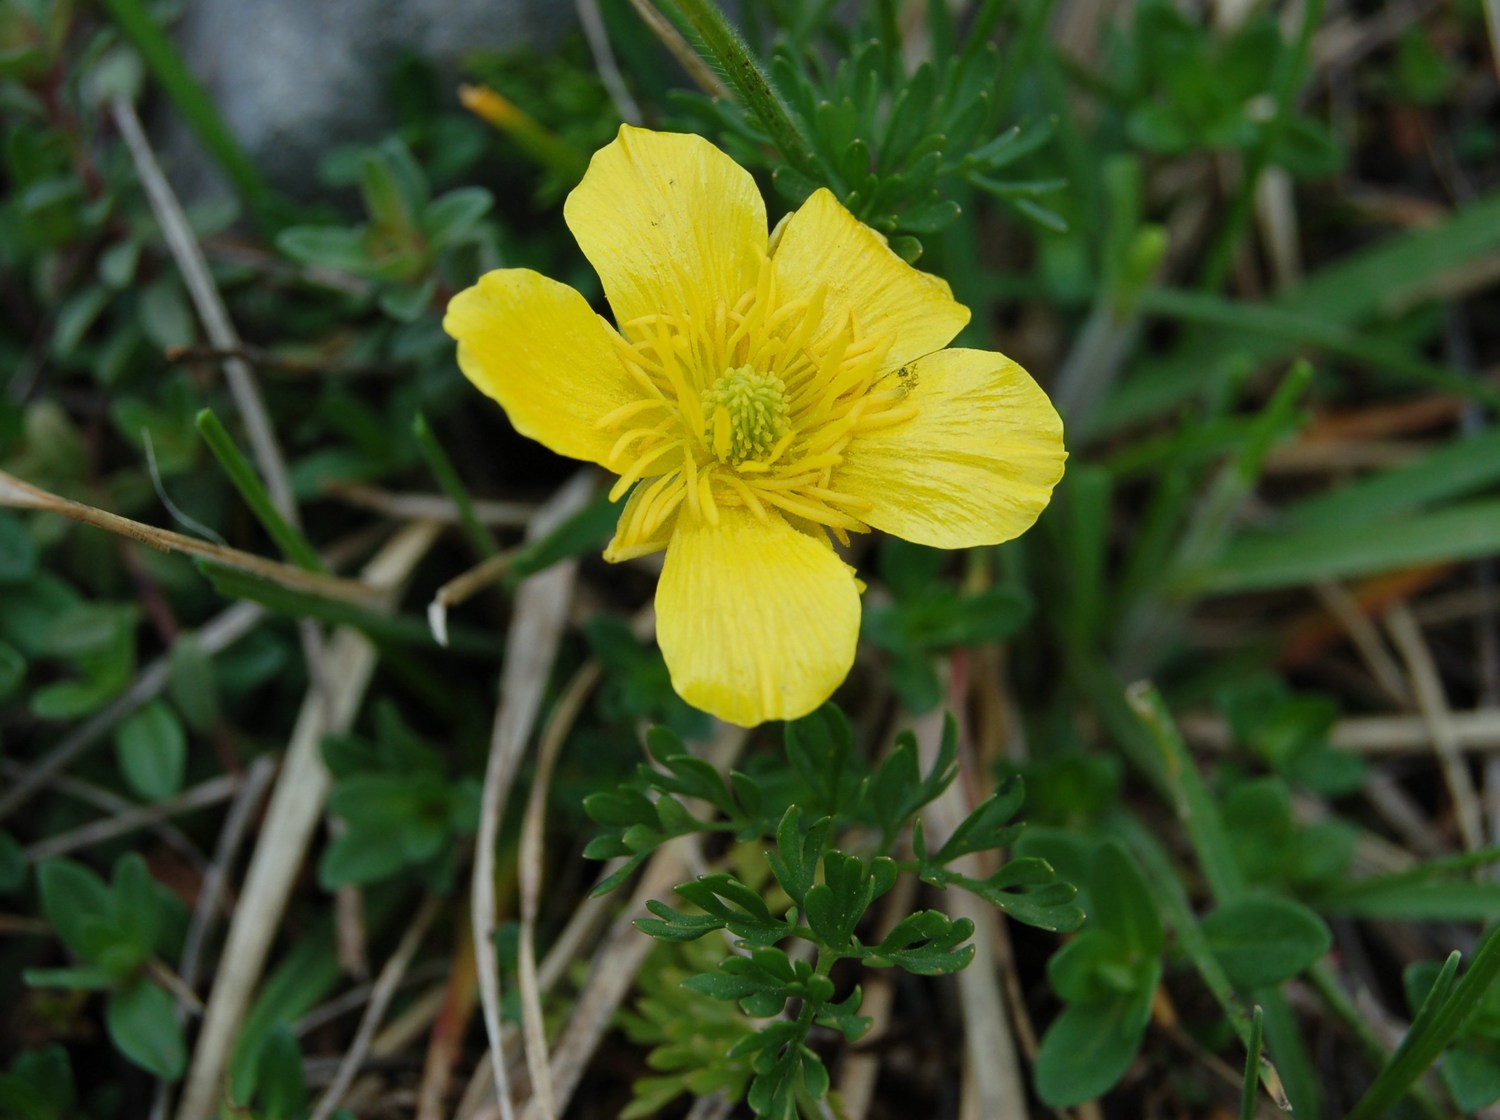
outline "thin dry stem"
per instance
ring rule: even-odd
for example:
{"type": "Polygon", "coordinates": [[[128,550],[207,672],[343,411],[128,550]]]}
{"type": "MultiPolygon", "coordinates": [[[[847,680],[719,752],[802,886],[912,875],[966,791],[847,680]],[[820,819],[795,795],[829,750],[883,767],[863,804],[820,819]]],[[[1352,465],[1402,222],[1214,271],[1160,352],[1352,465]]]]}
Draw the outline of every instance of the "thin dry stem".
{"type": "MultiPolygon", "coordinates": [[[[331,780],[320,754],[324,736],[348,731],[378,659],[374,646],[355,630],[339,629],[327,647],[329,692],[324,697],[313,687],[304,700],[229,932],[177,1115],[178,1120],[207,1120],[217,1113],[223,1070],[263,969],[278,926],[314,832],[331,780]]],[[[428,522],[410,525],[390,541],[366,567],[364,577],[372,585],[392,589],[403,581],[436,539],[438,527],[428,522]]]]}
{"type": "MultiPolygon", "coordinates": [[[[110,790],[87,781],[56,774],[50,780],[57,791],[110,813],[123,814],[138,808],[136,804],[110,790]]],[[[195,870],[207,869],[207,859],[190,838],[166,820],[153,820],[143,826],[181,855],[195,870]]],[[[28,768],[7,758],[0,757],[0,775],[17,784],[32,781],[34,776],[28,768]]]]}
{"type": "MultiPolygon", "coordinates": [[[[456,504],[444,495],[438,494],[392,492],[368,485],[345,481],[333,481],[324,485],[324,493],[330,497],[398,521],[421,519],[439,521],[452,525],[462,524],[462,518],[456,504]]],[[[489,527],[518,528],[526,526],[536,514],[539,507],[531,503],[477,499],[472,502],[473,513],[480,523],[489,527]]]]}
{"type": "Polygon", "coordinates": [[[23,856],[32,863],[62,855],[159,823],[171,817],[230,799],[238,792],[243,780],[237,775],[227,774],[200,784],[171,797],[146,805],[132,806],[113,815],[32,844],[23,849],[23,856]]]}
{"type": "MultiPolygon", "coordinates": [[[[511,1120],[513,1112],[502,1044],[499,970],[492,942],[497,923],[495,884],[496,843],[504,804],[541,705],[544,688],[564,629],[577,565],[568,560],[527,579],[517,589],[513,619],[507,638],[500,692],[483,787],[482,806],[471,885],[471,904],[480,998],[502,1118],[511,1120]]],[[[591,476],[583,471],[567,483],[539,513],[528,535],[532,540],[541,537],[585,504],[593,487],[591,476]]]]}
{"type": "Polygon", "coordinates": [[[600,678],[599,662],[591,660],[578,670],[556,704],[544,730],[537,753],[536,769],[522,822],[518,861],[518,878],[521,920],[519,933],[518,976],[526,1054],[535,1099],[548,1120],[557,1115],[551,1081],[545,1023],[537,969],[535,935],[543,873],[543,835],[551,780],[562,744],[600,678]]]}
{"type": "Polygon", "coordinates": [[[714,71],[690,45],[667,18],[663,16],[649,0],[630,0],[632,6],[647,27],[673,56],[700,89],[711,97],[728,100],[734,97],[729,89],[714,71]]]}
{"type": "Polygon", "coordinates": [[[311,1114],[311,1120],[326,1120],[339,1105],[368,1053],[376,1031],[429,926],[440,910],[442,897],[434,894],[426,898],[401,940],[397,948],[380,972],[354,1038],[339,1064],[337,1073],[311,1114]]]}
{"type": "Polygon", "coordinates": [[[1429,729],[1434,750],[1454,805],[1459,830],[1465,847],[1472,852],[1484,845],[1483,818],[1477,793],[1454,731],[1452,717],[1437,668],[1422,632],[1404,604],[1398,604],[1386,614],[1387,628],[1406,665],[1412,688],[1429,729]]]}
{"type": "MultiPolygon", "coordinates": [[[[693,837],[681,837],[661,847],[648,862],[625,910],[616,917],[593,959],[582,990],[574,1003],[574,1012],[553,1051],[551,1071],[558,1110],[565,1111],[585,1069],[654,942],[634,927],[634,920],[646,915],[645,902],[660,897],[682,878],[696,848],[693,837]]],[[[745,729],[723,726],[707,756],[719,770],[729,769],[749,738],[745,729]]],[[[523,1113],[523,1120],[537,1120],[538,1112],[534,1099],[523,1113]]]]}
{"type": "Polygon", "coordinates": [[[369,608],[375,608],[381,600],[378,592],[362,582],[313,572],[251,553],[207,542],[172,531],[158,528],[42,490],[0,470],[0,507],[34,510],[57,514],[119,535],[164,552],[180,552],[268,579],[288,589],[369,608]]]}
{"type": "Polygon", "coordinates": [[[1345,631],[1374,678],[1391,701],[1403,707],[1411,704],[1411,693],[1400,667],[1382,639],[1378,629],[1343,584],[1332,581],[1321,581],[1313,585],[1313,590],[1324,606],[1345,631]]]}
{"type": "MultiPolygon", "coordinates": [[[[157,163],[132,104],[120,96],[113,99],[110,108],[147,195],[148,200],[210,342],[220,350],[238,352],[242,346],[183,209],[157,163]]],[[[294,526],[300,522],[285,460],[250,367],[241,357],[228,356],[221,362],[225,379],[245,427],[251,448],[277,510],[294,526]]]]}
{"type": "MultiPolygon", "coordinates": [[[[957,977],[964,1025],[965,1075],[960,1111],[962,1120],[981,1120],[988,1117],[1027,1115],[1027,1094],[1015,1043],[998,978],[995,936],[997,916],[994,908],[963,891],[954,891],[947,901],[954,917],[969,917],[975,924],[975,960],[957,977]]],[[[942,844],[974,807],[962,774],[922,812],[924,827],[934,846],[942,844]]],[[[913,726],[924,771],[933,765],[943,730],[943,714],[936,712],[920,718],[913,726]]],[[[953,868],[968,874],[981,873],[977,853],[954,862],[953,868]]]]}
{"type": "Polygon", "coordinates": [[[465,601],[482,590],[494,584],[506,574],[514,560],[516,550],[509,550],[489,557],[441,586],[427,608],[429,626],[436,641],[445,647],[448,643],[447,616],[448,609],[465,601]]]}
{"type": "Polygon", "coordinates": [[[575,5],[580,25],[594,60],[596,72],[609,95],[621,120],[626,123],[639,126],[645,121],[640,108],[628,89],[615,58],[596,0],[576,0],[575,5]]]}

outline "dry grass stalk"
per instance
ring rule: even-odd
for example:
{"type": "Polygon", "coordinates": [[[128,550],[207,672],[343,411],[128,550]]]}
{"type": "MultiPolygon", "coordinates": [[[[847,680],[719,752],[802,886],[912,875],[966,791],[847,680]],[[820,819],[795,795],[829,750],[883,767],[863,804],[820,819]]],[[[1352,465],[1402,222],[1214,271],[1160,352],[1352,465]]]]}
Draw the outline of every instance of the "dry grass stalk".
{"type": "Polygon", "coordinates": [[[702,57],[683,37],[669,20],[661,14],[649,0],[629,0],[632,7],[644,23],[703,92],[714,98],[733,100],[731,91],[702,57]]]}
{"type": "MultiPolygon", "coordinates": [[[[964,891],[953,891],[946,900],[953,918],[967,917],[975,922],[975,958],[968,967],[956,975],[964,1024],[965,1072],[960,1114],[961,1120],[983,1120],[990,1117],[1027,1115],[1027,1093],[999,979],[995,940],[997,915],[993,908],[964,891]]],[[[962,773],[937,799],[922,811],[923,824],[932,846],[941,846],[974,807],[962,773]]],[[[924,772],[934,764],[943,729],[944,715],[938,711],[919,718],[912,726],[919,746],[920,764],[924,772]]],[[[967,856],[953,862],[953,869],[969,875],[983,875],[977,856],[967,856]]]]}
{"type": "Polygon", "coordinates": [[[289,589],[374,609],[381,601],[379,591],[362,582],[312,572],[251,553],[215,544],[172,531],[158,528],[47,492],[0,470],[0,507],[31,510],[57,514],[119,535],[164,552],[178,552],[217,563],[267,579],[289,589]]]}
{"type": "MultiPolygon", "coordinates": [[[[238,352],[242,346],[183,209],[157,163],[132,104],[118,96],[109,105],[161,230],[212,346],[224,351],[238,352]]],[[[276,508],[294,527],[300,523],[288,471],[274,430],[249,365],[240,357],[227,355],[221,363],[225,378],[244,424],[251,448],[276,508]]]]}
{"type": "Polygon", "coordinates": [[[312,1120],[326,1120],[339,1105],[369,1051],[377,1029],[429,926],[441,908],[442,896],[429,895],[424,901],[402,938],[397,948],[380,972],[353,1039],[340,1062],[335,1076],[311,1114],[312,1120]]]}
{"type": "Polygon", "coordinates": [[[1477,793],[1454,731],[1452,717],[1437,668],[1425,639],[1407,607],[1399,603],[1386,614],[1387,628],[1405,663],[1417,701],[1429,730],[1433,747],[1454,805],[1459,831],[1466,849],[1473,851],[1484,845],[1483,817],[1477,793]]]}
{"type": "MultiPolygon", "coordinates": [[[[507,638],[498,703],[484,780],[481,812],[471,884],[471,905],[480,999],[488,1037],[491,1062],[503,1118],[510,1120],[513,1114],[502,1043],[498,962],[492,947],[497,920],[495,888],[495,849],[503,807],[538,714],[546,684],[566,622],[576,568],[575,562],[562,562],[522,582],[516,592],[514,613],[507,638]]],[[[538,539],[585,505],[592,488],[592,477],[582,471],[560,489],[536,517],[527,537],[538,539]]]]}
{"type": "MultiPolygon", "coordinates": [[[[321,743],[326,734],[344,732],[351,725],[378,659],[374,646],[355,630],[339,629],[327,647],[329,690],[324,696],[314,687],[304,699],[230,928],[177,1113],[178,1120],[208,1120],[217,1114],[223,1073],[236,1036],[263,969],[279,923],[319,819],[332,780],[321,758],[321,743]]],[[[429,522],[410,525],[390,541],[365,568],[364,577],[371,585],[390,590],[403,581],[436,539],[438,528],[429,522]]]]}
{"type": "Polygon", "coordinates": [[[514,560],[515,550],[509,550],[487,558],[441,586],[434,596],[427,609],[429,627],[436,641],[445,647],[448,643],[447,618],[448,609],[465,601],[482,590],[492,585],[505,575],[514,560]]]}
{"type": "Polygon", "coordinates": [[[33,863],[69,853],[137,830],[179,814],[219,803],[235,796],[243,781],[239,775],[226,774],[151,804],[130,807],[112,816],[100,819],[66,832],[29,845],[22,850],[23,857],[33,863]]]}
{"type": "Polygon", "coordinates": [[[556,762],[564,741],[602,675],[597,661],[590,661],[577,671],[556,704],[544,730],[537,753],[537,763],[522,822],[518,859],[518,878],[520,902],[518,973],[526,1056],[535,1097],[548,1120],[556,1114],[549,1071],[546,1032],[537,967],[535,935],[543,873],[543,837],[547,803],[556,762]]]}
{"type": "MultiPolygon", "coordinates": [[[[442,494],[390,492],[370,485],[346,481],[333,481],[324,485],[324,493],[330,497],[398,521],[417,520],[433,520],[452,525],[461,524],[462,519],[455,503],[442,494]]],[[[472,502],[473,513],[480,523],[489,527],[518,528],[527,526],[539,508],[533,503],[477,499],[472,502]]]]}
{"type": "MultiPolygon", "coordinates": [[[[661,847],[647,863],[627,906],[615,917],[591,963],[583,988],[574,1004],[574,1011],[552,1053],[551,1074],[557,1110],[564,1113],[588,1063],[608,1028],[612,1016],[629,991],[635,976],[656,943],[635,928],[634,920],[646,915],[645,902],[662,897],[682,878],[696,857],[695,837],[680,837],[661,847]]],[[[706,755],[720,771],[730,768],[749,738],[745,729],[723,725],[706,755]]],[[[472,1112],[459,1111],[460,1118],[492,1120],[499,1112],[492,1107],[472,1112]]],[[[522,1114],[523,1120],[537,1120],[539,1112],[534,1099],[522,1114]]]]}

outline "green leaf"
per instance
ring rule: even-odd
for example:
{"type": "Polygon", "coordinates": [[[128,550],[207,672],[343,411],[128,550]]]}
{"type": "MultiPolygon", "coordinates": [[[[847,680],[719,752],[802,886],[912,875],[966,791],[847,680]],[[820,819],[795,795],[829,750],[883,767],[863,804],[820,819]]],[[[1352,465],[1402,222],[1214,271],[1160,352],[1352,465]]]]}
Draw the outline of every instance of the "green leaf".
{"type": "Polygon", "coordinates": [[[279,1024],[266,1034],[259,1059],[256,1082],[256,1095],[260,1106],[258,1112],[265,1120],[295,1120],[304,1115],[307,1097],[302,1057],[294,1032],[284,1024],[279,1024]]]}
{"type": "Polygon", "coordinates": [[[493,198],[489,191],[480,187],[464,187],[445,193],[428,205],[422,216],[422,229],[432,246],[439,248],[460,240],[468,235],[493,206],[493,198]]]}
{"type": "Polygon", "coordinates": [[[104,882],[88,868],[69,859],[57,858],[44,861],[36,871],[42,913],[71,952],[80,959],[92,960],[88,949],[91,940],[86,932],[88,923],[104,917],[111,907],[111,894],[104,882]]]}
{"type": "Polygon", "coordinates": [[[26,660],[20,652],[7,643],[0,641],[0,703],[7,701],[16,693],[25,677],[27,669],[26,660]]]}
{"type": "Polygon", "coordinates": [[[1091,915],[1094,924],[1115,934],[1129,951],[1143,957],[1154,958],[1163,951],[1165,943],[1164,930],[1148,886],[1135,863],[1118,842],[1110,840],[1099,849],[1090,881],[1094,909],[1091,915]]]}
{"type": "Polygon", "coordinates": [[[684,981],[684,987],[721,999],[737,1001],[747,1014],[758,1019],[778,1015],[788,999],[804,996],[821,1003],[832,995],[832,983],[822,976],[814,976],[807,962],[792,962],[783,950],[772,947],[760,947],[752,950],[749,956],[730,956],[721,961],[717,972],[693,976],[684,981]]]}
{"type": "Polygon", "coordinates": [[[995,850],[1009,846],[1020,835],[1023,825],[1010,823],[1023,804],[1025,795],[1024,784],[1019,776],[1012,775],[1005,780],[998,789],[975,808],[931,858],[934,864],[945,864],[972,852],[995,850]]]}
{"type": "Polygon", "coordinates": [[[140,852],[130,852],[120,858],[114,867],[110,916],[122,961],[143,962],[160,948],[160,939],[163,932],[163,914],[158,889],[140,852]]]}
{"type": "Polygon", "coordinates": [[[843,712],[834,704],[826,703],[805,718],[786,723],[784,735],[786,755],[793,769],[807,787],[808,797],[798,799],[807,808],[821,814],[835,815],[853,802],[860,776],[852,763],[853,730],[843,712]]]}
{"type": "Polygon", "coordinates": [[[48,969],[24,969],[22,975],[25,983],[32,987],[71,990],[102,990],[113,987],[120,979],[115,973],[93,965],[48,969]]]}
{"type": "Polygon", "coordinates": [[[1054,1108],[1070,1108],[1100,1096],[1118,1083],[1139,1050],[1159,975],[1159,964],[1152,982],[1142,984],[1138,990],[1109,998],[1069,1004],[1043,1034],[1035,1065],[1036,1091],[1043,1101],[1054,1108]]]}
{"type": "Polygon", "coordinates": [[[355,273],[364,273],[372,264],[362,231],[357,229],[309,226],[297,226],[280,231],[275,240],[278,250],[287,256],[304,264],[355,273]]]}
{"type": "MultiPolygon", "coordinates": [[[[0,1085],[7,1083],[12,1087],[18,1082],[36,1092],[29,1094],[20,1094],[24,1099],[35,1102],[39,1097],[46,1110],[40,1114],[46,1120],[56,1120],[73,1116],[76,1096],[73,1073],[67,1052],[61,1045],[51,1044],[46,1046],[22,1050],[12,1062],[10,1078],[0,1078],[0,1085]]],[[[7,1105],[11,1099],[4,1088],[0,1086],[0,1105],[7,1105]]]]}
{"type": "Polygon", "coordinates": [[[163,800],[177,793],[182,787],[186,763],[187,745],[186,736],[180,720],[170,707],[158,700],[148,703],[118,726],[114,738],[116,757],[122,773],[133,791],[148,801],[163,800]]]}
{"type": "Polygon", "coordinates": [[[413,323],[431,308],[436,290],[436,277],[429,276],[419,282],[391,287],[381,292],[377,302],[382,312],[401,323],[413,323]]]}
{"type": "Polygon", "coordinates": [[[1065,944],[1048,959],[1046,970],[1049,985],[1059,998],[1072,1004],[1111,999],[1138,991],[1142,985],[1152,982],[1159,966],[1155,958],[1139,959],[1119,937],[1107,930],[1091,926],[1065,944]]]}
{"type": "Polygon", "coordinates": [[[168,688],[171,699],[190,727],[201,734],[209,732],[213,728],[219,717],[218,687],[211,660],[194,634],[182,633],[173,644],[169,656],[171,676],[168,688]]]}
{"type": "Polygon", "coordinates": [[[820,1010],[815,1017],[815,1024],[840,1032],[847,1042],[855,1042],[867,1032],[873,1023],[873,1018],[857,1015],[862,1003],[862,992],[857,984],[848,997],[839,1003],[829,1004],[820,1010]]]}
{"type": "Polygon", "coordinates": [[[857,856],[831,851],[824,856],[824,881],[810,888],[804,898],[804,911],[809,927],[828,948],[841,951],[849,944],[855,929],[873,900],[890,889],[898,874],[895,862],[885,857],[877,857],[869,869],[857,856]]]}
{"type": "Polygon", "coordinates": [[[1500,1099],[1500,1043],[1493,1040],[1478,1040],[1453,1046],[1446,1053],[1441,1068],[1443,1080],[1460,1111],[1472,1115],[1500,1099]]]}
{"type": "Polygon", "coordinates": [[[38,563],[38,552],[35,542],[19,518],[10,512],[0,511],[0,585],[12,585],[26,582],[36,574],[38,563]]]}
{"type": "Polygon", "coordinates": [[[797,805],[791,805],[776,828],[776,848],[766,854],[774,876],[798,908],[803,906],[808,890],[812,887],[832,822],[830,818],[824,817],[815,822],[805,834],[800,830],[801,810],[797,805]]]}
{"type": "Polygon", "coordinates": [[[1390,523],[1345,524],[1287,531],[1248,533],[1232,541],[1214,564],[1185,578],[1185,584],[1197,592],[1219,594],[1294,586],[1425,565],[1475,559],[1500,551],[1500,501],[1478,501],[1408,516],[1394,529],[1390,523]]]}
{"type": "Polygon", "coordinates": [[[945,718],[938,754],[926,778],[920,776],[916,738],[908,731],[899,735],[894,748],[872,778],[867,795],[867,802],[875,823],[891,838],[922,807],[940,795],[957,775],[957,724],[950,712],[945,718]]]}
{"type": "Polygon", "coordinates": [[[1284,897],[1252,893],[1222,905],[1206,916],[1201,927],[1213,952],[1234,984],[1244,989],[1274,985],[1297,975],[1330,949],[1333,937],[1325,922],[1305,906],[1284,897]]]}
{"type": "MultiPolygon", "coordinates": [[[[23,1120],[62,1120],[63,1113],[53,1105],[39,1088],[13,1074],[2,1074],[0,1078],[0,1115],[13,1116],[23,1120]]],[[[0,72],[3,72],[4,59],[0,56],[0,72]]]]}
{"type": "Polygon", "coordinates": [[[361,827],[349,828],[330,842],[323,852],[318,865],[319,883],[327,891],[349,884],[369,884],[392,876],[407,865],[408,859],[405,848],[403,830],[393,827],[361,827]]]}
{"type": "Polygon", "coordinates": [[[106,1026],[117,1049],[135,1064],[162,1079],[173,1083],[181,1077],[186,1065],[186,1046],[171,998],[153,983],[141,978],[114,993],[106,1004],[106,1026]]]}
{"type": "Polygon", "coordinates": [[[21,844],[9,831],[0,828],[0,894],[12,893],[18,890],[25,884],[29,865],[21,844]]]}
{"type": "Polygon", "coordinates": [[[137,317],[142,331],[151,342],[163,350],[190,345],[195,339],[194,317],[188,307],[181,285],[174,275],[166,274],[146,286],[142,293],[137,309],[137,317]]]}
{"type": "Polygon", "coordinates": [[[898,923],[881,943],[864,951],[862,955],[867,964],[877,967],[899,967],[916,975],[945,975],[961,970],[972,960],[975,950],[973,945],[964,944],[973,933],[973,922],[965,918],[952,920],[938,910],[924,910],[910,916],[898,923]]]}
{"type": "Polygon", "coordinates": [[[706,912],[702,915],[687,914],[658,902],[648,903],[648,909],[661,920],[641,919],[636,924],[649,935],[668,940],[693,940],[712,929],[725,928],[748,944],[770,945],[788,934],[788,923],[773,916],[760,894],[726,873],[713,873],[676,886],[675,893],[706,912]]]}

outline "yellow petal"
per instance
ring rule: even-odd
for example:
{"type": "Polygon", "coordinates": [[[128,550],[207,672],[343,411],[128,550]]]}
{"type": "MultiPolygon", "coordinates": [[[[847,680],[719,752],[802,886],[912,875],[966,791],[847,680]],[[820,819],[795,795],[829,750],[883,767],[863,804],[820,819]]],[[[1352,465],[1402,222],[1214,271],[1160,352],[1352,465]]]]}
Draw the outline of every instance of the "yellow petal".
{"type": "Polygon", "coordinates": [[[607,329],[577,291],[529,270],[509,269],[490,272],[449,301],[443,329],[458,342],[458,364],[471,383],[502,405],[516,430],[565,456],[603,463],[618,436],[597,427],[597,421],[619,407],[640,399],[643,394],[618,360],[607,329]]]}
{"type": "Polygon", "coordinates": [[[623,125],[616,139],[593,156],[587,173],[565,202],[565,220],[599,276],[618,322],[623,325],[640,316],[657,313],[711,315],[720,299],[729,307],[754,286],[766,250],[767,230],[764,203],[750,174],[705,139],[693,135],[661,133],[623,125]]]}
{"type": "Polygon", "coordinates": [[[955,301],[947,283],[904,262],[890,249],[880,235],[857,220],[825,187],[813,193],[796,212],[779,225],[772,251],[773,267],[781,300],[809,297],[819,285],[827,285],[823,332],[843,327],[851,310],[864,334],[890,337],[894,341],[884,364],[891,369],[946,346],[969,321],[969,310],[955,301]]]}
{"type": "Polygon", "coordinates": [[[954,348],[936,353],[908,365],[909,398],[920,410],[913,419],[855,437],[833,479],[834,488],[871,501],[874,508],[859,515],[873,526],[919,544],[955,549],[998,543],[1018,536],[1035,522],[1064,471],[1063,423],[1044,392],[1020,366],[999,353],[954,348]]]}
{"type": "Polygon", "coordinates": [[[684,515],[668,548],[656,598],[658,641],[676,689],[686,701],[731,723],[750,727],[767,720],[800,718],[826,700],[847,675],[853,661],[860,620],[860,605],[853,573],[824,540],[799,532],[773,514],[763,521],[742,507],[720,506],[718,526],[684,515]]]}

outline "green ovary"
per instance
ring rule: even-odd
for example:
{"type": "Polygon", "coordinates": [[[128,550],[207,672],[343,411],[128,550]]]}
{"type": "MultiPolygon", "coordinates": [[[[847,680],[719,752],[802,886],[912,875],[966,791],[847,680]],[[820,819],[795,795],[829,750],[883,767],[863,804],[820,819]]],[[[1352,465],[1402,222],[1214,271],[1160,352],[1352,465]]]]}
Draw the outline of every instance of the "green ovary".
{"type": "Polygon", "coordinates": [[[791,418],[784,383],[774,374],[758,372],[749,367],[740,367],[724,373],[702,396],[707,441],[719,461],[738,466],[745,461],[766,459],[787,432],[791,418]]]}

